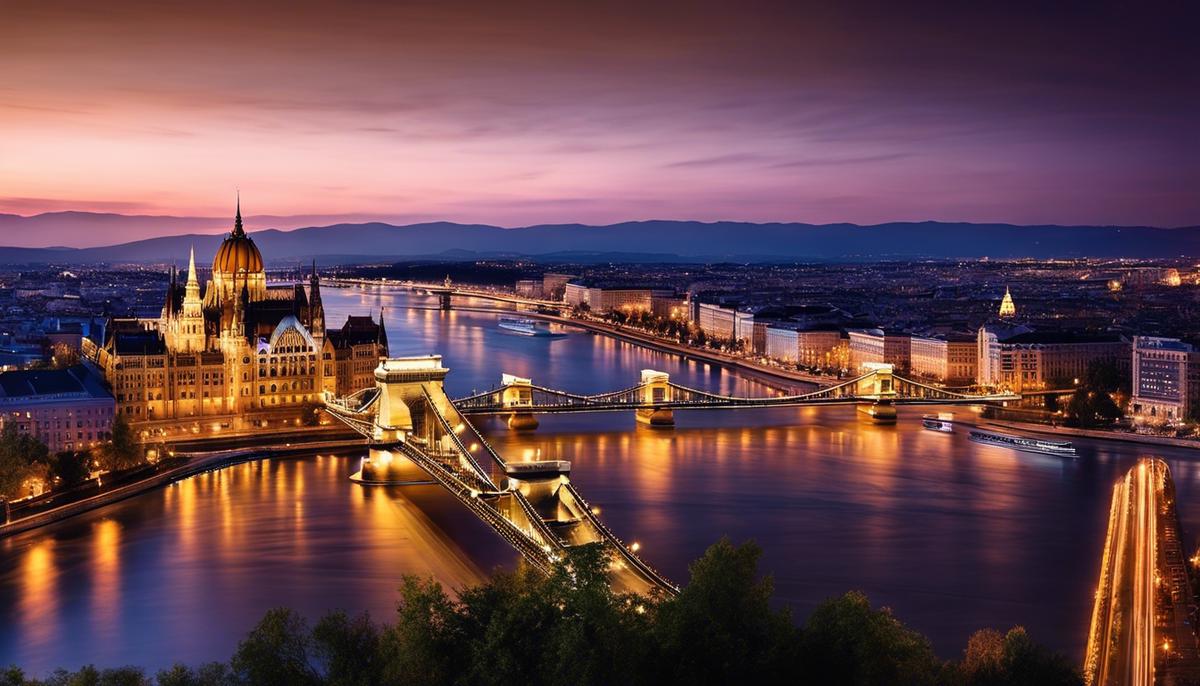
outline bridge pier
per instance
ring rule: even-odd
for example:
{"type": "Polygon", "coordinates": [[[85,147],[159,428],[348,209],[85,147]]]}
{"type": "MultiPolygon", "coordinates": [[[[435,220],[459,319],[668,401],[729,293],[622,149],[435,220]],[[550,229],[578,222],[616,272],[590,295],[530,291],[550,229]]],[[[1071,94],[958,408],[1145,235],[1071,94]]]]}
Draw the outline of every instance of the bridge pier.
{"type": "Polygon", "coordinates": [[[384,448],[370,447],[368,457],[364,458],[359,471],[351,476],[351,480],[365,485],[413,485],[434,483],[424,471],[403,454],[384,448]]]}
{"type": "Polygon", "coordinates": [[[536,430],[539,425],[537,418],[531,413],[512,413],[506,420],[507,427],[511,430],[521,432],[527,432],[536,430]]]}
{"type": "Polygon", "coordinates": [[[501,380],[504,389],[501,394],[501,403],[504,408],[515,410],[507,417],[506,424],[510,430],[519,431],[532,431],[537,429],[539,425],[538,421],[530,410],[533,404],[533,392],[531,379],[519,377],[510,374],[504,373],[501,380]]]}
{"type": "Polygon", "coordinates": [[[635,417],[637,422],[655,428],[670,428],[674,426],[675,422],[672,409],[640,409],[635,411],[635,417]]]}
{"type": "Polygon", "coordinates": [[[878,423],[895,423],[897,420],[897,411],[895,406],[890,399],[880,399],[867,403],[860,403],[856,406],[858,411],[868,416],[878,423]]]}
{"type": "MultiPolygon", "coordinates": [[[[670,385],[669,374],[644,368],[641,372],[641,383],[640,400],[643,405],[651,405],[669,402],[672,400],[672,389],[670,385]]],[[[636,410],[635,417],[637,422],[656,428],[669,428],[675,425],[672,409],[650,407],[636,410]]]]}

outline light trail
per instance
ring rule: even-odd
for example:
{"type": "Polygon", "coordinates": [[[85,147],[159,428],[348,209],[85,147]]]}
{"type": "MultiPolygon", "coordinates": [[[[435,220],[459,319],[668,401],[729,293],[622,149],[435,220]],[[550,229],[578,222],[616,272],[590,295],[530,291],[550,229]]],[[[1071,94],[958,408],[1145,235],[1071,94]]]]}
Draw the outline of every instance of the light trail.
{"type": "MultiPolygon", "coordinates": [[[[1164,586],[1165,565],[1181,555],[1171,545],[1176,540],[1171,478],[1166,462],[1147,458],[1141,460],[1115,485],[1084,665],[1085,682],[1091,686],[1153,686],[1159,676],[1171,683],[1172,677],[1195,672],[1194,660],[1185,663],[1179,658],[1195,654],[1195,641],[1188,627],[1183,641],[1163,620],[1189,603],[1190,590],[1176,598],[1164,586]],[[1165,605],[1166,615],[1158,611],[1165,605]]],[[[1176,572],[1176,587],[1187,575],[1176,572]]]]}

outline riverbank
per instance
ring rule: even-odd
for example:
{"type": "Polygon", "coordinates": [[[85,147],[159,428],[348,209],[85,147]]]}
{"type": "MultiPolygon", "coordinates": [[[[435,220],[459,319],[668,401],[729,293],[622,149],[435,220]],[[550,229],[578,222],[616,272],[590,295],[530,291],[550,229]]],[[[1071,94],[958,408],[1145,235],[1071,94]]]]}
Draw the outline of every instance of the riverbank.
{"type": "MultiPolygon", "coordinates": [[[[802,392],[838,382],[836,377],[814,375],[767,366],[748,360],[701,348],[675,343],[646,333],[593,320],[585,320],[539,312],[487,307],[466,307],[454,307],[454,310],[494,314],[520,314],[520,316],[582,329],[629,342],[654,351],[677,355],[684,359],[691,359],[733,370],[782,392],[802,392]]],[[[413,307],[417,309],[439,310],[439,308],[413,307]]]]}
{"type": "Polygon", "coordinates": [[[1200,441],[1188,439],[1104,430],[1097,430],[1058,426],[1049,426],[1042,424],[1001,420],[983,420],[981,424],[992,427],[1058,436],[1071,436],[1104,440],[1120,441],[1148,445],[1156,445],[1196,449],[1200,448],[1200,441]]]}
{"type": "Polygon", "coordinates": [[[51,524],[158,488],[201,473],[246,462],[263,459],[275,459],[308,454],[319,450],[339,452],[362,447],[361,438],[289,443],[281,447],[248,447],[189,453],[176,453],[173,457],[187,460],[182,464],[164,469],[142,479],[110,489],[104,492],[24,517],[0,526],[0,539],[51,524]]]}

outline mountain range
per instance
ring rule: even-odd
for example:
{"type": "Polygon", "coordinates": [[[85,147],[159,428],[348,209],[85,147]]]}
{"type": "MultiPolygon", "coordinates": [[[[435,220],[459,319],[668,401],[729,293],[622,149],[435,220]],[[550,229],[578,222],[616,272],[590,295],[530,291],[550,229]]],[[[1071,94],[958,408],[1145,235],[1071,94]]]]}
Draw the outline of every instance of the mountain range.
{"type": "MultiPolygon", "coordinates": [[[[568,224],[508,228],[486,225],[437,222],[403,225],[372,222],[286,229],[274,228],[250,233],[270,266],[317,260],[323,264],[375,263],[411,259],[467,260],[485,258],[522,257],[559,262],[709,262],[724,261],[767,262],[817,260],[871,260],[917,258],[1044,258],[1099,257],[1163,258],[1200,255],[1200,226],[1178,228],[986,224],[981,223],[899,222],[874,225],[668,221],[636,221],[603,226],[568,224]]],[[[215,253],[224,235],[184,233],[98,247],[0,247],[0,265],[183,262],[193,245],[202,262],[215,253]]],[[[14,232],[37,231],[38,217],[0,216],[0,243],[14,232]]],[[[116,229],[121,215],[105,215],[99,223],[116,229]]]]}

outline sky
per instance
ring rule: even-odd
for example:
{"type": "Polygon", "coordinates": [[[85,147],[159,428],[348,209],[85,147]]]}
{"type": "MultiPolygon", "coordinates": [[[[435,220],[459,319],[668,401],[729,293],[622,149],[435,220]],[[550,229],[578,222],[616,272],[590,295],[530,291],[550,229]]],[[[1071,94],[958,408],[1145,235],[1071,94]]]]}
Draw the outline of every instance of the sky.
{"type": "Polygon", "coordinates": [[[1200,224],[1200,49],[1185,2],[753,2],[362,2],[125,2],[5,0],[0,32],[0,212],[24,215],[65,210],[187,216],[229,216],[236,187],[248,214],[378,217],[394,221],[448,220],[502,225],[668,219],[878,223],[907,220],[1178,226],[1200,224]]]}

